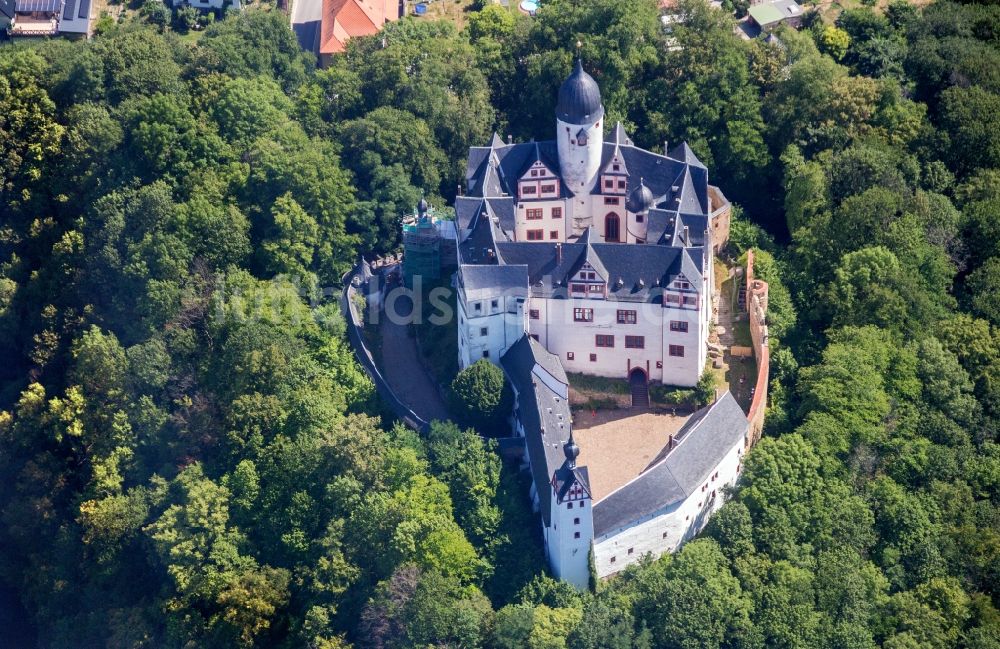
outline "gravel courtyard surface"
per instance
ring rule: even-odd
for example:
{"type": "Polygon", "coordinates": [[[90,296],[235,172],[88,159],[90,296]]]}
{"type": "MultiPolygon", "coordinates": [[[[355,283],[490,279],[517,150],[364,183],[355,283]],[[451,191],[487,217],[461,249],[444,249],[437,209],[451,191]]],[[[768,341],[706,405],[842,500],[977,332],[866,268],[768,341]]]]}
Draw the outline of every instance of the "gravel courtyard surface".
{"type": "Polygon", "coordinates": [[[677,416],[647,412],[640,413],[624,410],[580,411],[574,413],[574,438],[581,450],[578,461],[580,465],[588,467],[592,496],[594,503],[640,474],[665,446],[670,435],[676,433],[688,419],[688,415],[677,416]]]}

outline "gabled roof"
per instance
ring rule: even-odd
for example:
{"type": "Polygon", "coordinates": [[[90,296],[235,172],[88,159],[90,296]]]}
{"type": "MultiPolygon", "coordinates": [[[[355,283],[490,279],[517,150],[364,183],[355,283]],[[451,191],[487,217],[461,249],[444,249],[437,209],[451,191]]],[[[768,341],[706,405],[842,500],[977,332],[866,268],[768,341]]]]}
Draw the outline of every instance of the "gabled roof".
{"type": "Polygon", "coordinates": [[[477,300],[502,294],[515,297],[527,297],[528,291],[528,280],[527,267],[522,265],[463,265],[459,269],[459,281],[467,300],[477,300]]]}
{"type": "Polygon", "coordinates": [[[686,141],[685,141],[669,152],[669,157],[687,164],[705,168],[705,167],[697,157],[686,141]]]}
{"type": "Polygon", "coordinates": [[[395,18],[386,14],[385,4],[379,0],[323,0],[323,5],[319,52],[321,54],[331,54],[345,51],[348,38],[372,35],[378,32],[386,21],[395,18]]]}
{"type": "MultiPolygon", "coordinates": [[[[525,333],[501,358],[501,366],[518,394],[518,418],[524,428],[527,453],[543,519],[545,526],[550,525],[553,481],[559,471],[568,468],[563,448],[571,435],[571,415],[566,394],[568,381],[558,358],[525,333]],[[553,389],[553,380],[563,392],[562,396],[553,389]]],[[[586,467],[576,467],[573,474],[589,492],[586,467]]],[[[563,471],[560,485],[565,485],[567,481],[563,471]]]]}
{"type": "Polygon", "coordinates": [[[612,143],[632,146],[633,142],[628,136],[621,122],[619,120],[616,124],[610,135],[609,139],[607,141],[612,143]]]}
{"type": "Polygon", "coordinates": [[[63,7],[63,0],[15,0],[15,11],[18,13],[30,13],[34,12],[51,13],[57,13],[61,11],[63,7]]]}
{"type": "Polygon", "coordinates": [[[639,476],[594,504],[593,513],[595,539],[627,526],[637,520],[678,503],[697,491],[726,454],[739,444],[743,444],[749,428],[746,416],[733,396],[727,391],[713,404],[695,413],[674,438],[673,447],[665,447],[652,462],[639,476]]]}

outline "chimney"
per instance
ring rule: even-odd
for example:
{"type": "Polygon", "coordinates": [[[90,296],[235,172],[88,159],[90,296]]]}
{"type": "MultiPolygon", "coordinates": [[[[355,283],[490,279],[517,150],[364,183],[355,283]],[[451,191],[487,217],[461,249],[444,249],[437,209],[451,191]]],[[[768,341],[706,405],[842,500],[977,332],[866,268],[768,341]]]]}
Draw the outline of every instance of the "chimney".
{"type": "Polygon", "coordinates": [[[664,149],[664,156],[668,156],[669,154],[669,144],[667,140],[664,140],[664,145],[663,143],[664,149]]]}
{"type": "Polygon", "coordinates": [[[690,247],[689,236],[689,227],[684,225],[683,230],[683,243],[685,247],[690,247]]]}
{"type": "Polygon", "coordinates": [[[556,243],[555,246],[557,264],[561,264],[562,260],[562,254],[561,243],[556,243]]]}
{"type": "Polygon", "coordinates": [[[458,196],[462,196],[463,194],[463,189],[461,184],[458,184],[457,187],[457,194],[458,196]]]}
{"type": "Polygon", "coordinates": [[[512,134],[508,134],[507,137],[507,142],[508,144],[512,144],[513,143],[512,134]]]}

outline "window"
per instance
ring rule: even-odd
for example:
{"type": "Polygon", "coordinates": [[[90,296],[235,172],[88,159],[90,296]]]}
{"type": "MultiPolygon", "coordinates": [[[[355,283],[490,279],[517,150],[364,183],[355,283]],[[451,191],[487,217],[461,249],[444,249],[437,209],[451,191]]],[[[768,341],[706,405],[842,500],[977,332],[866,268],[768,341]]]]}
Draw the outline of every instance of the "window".
{"type": "Polygon", "coordinates": [[[574,523],[575,525],[579,525],[580,523],[580,518],[576,517],[578,518],[574,518],[574,523]]]}
{"type": "Polygon", "coordinates": [[[667,538],[667,532],[663,532],[662,534],[662,538],[665,539],[667,538]]]}
{"type": "Polygon", "coordinates": [[[612,242],[618,242],[620,238],[620,220],[617,214],[613,213],[609,213],[605,218],[605,228],[604,235],[605,241],[612,242]]]}
{"type": "Polygon", "coordinates": [[[580,536],[580,532],[574,532],[574,539],[579,539],[581,535],[580,536]]]}
{"type": "Polygon", "coordinates": [[[555,193],[555,184],[544,184],[546,185],[541,185],[540,190],[541,193],[555,193]]]}
{"type": "Polygon", "coordinates": [[[605,197],[604,200],[604,204],[607,205],[618,205],[619,203],[619,199],[615,197],[605,197]]]}
{"type": "Polygon", "coordinates": [[[555,240],[559,238],[559,234],[557,230],[551,230],[549,234],[550,234],[550,238],[551,240],[555,240]]]}
{"type": "Polygon", "coordinates": [[[574,360],[575,358],[575,353],[573,352],[567,352],[567,360],[574,360]]]}
{"type": "Polygon", "coordinates": [[[625,347],[635,349],[644,349],[644,336],[625,336],[625,347]]]}
{"type": "Polygon", "coordinates": [[[562,218],[562,208],[560,207],[554,207],[551,214],[552,218],[557,219],[562,218]]]}
{"type": "Polygon", "coordinates": [[[593,280],[596,279],[596,273],[594,272],[584,272],[583,275],[585,279],[593,280]]]}
{"type": "Polygon", "coordinates": [[[482,353],[482,357],[485,358],[489,358],[489,350],[484,350],[482,353]]]}
{"type": "Polygon", "coordinates": [[[604,185],[606,189],[613,189],[614,187],[614,181],[611,179],[607,179],[604,181],[604,185]]]}
{"type": "Polygon", "coordinates": [[[697,306],[698,302],[697,296],[683,296],[683,304],[687,306],[697,306]]]}
{"type": "Polygon", "coordinates": [[[536,169],[532,169],[530,173],[531,176],[534,177],[538,176],[539,172],[540,171],[536,169]]]}
{"type": "Polygon", "coordinates": [[[526,218],[529,220],[538,220],[543,218],[543,209],[526,209],[526,218]]]}
{"type": "Polygon", "coordinates": [[[522,185],[521,189],[521,193],[524,195],[532,194],[536,194],[536,186],[525,184],[527,185],[522,185]]]}
{"type": "Polygon", "coordinates": [[[597,355],[592,353],[591,355],[590,353],[590,362],[596,362],[597,360],[597,355]]]}
{"type": "Polygon", "coordinates": [[[581,322],[593,322],[593,309],[583,308],[574,308],[574,321],[581,322]]]}
{"type": "Polygon", "coordinates": [[[684,357],[684,347],[677,345],[669,345],[669,356],[674,357],[684,357]]]}
{"type": "Polygon", "coordinates": [[[595,294],[599,294],[603,293],[603,284],[594,284],[589,286],[589,293],[595,294]]]}
{"type": "Polygon", "coordinates": [[[658,369],[662,369],[663,366],[662,361],[656,361],[656,368],[658,369]]]}
{"type": "Polygon", "coordinates": [[[534,230],[528,230],[526,234],[527,234],[527,240],[532,241],[538,241],[543,240],[544,231],[540,229],[534,230]]]}
{"type": "Polygon", "coordinates": [[[474,309],[476,312],[480,312],[482,309],[482,304],[477,302],[477,303],[474,304],[474,309]]]}
{"type": "Polygon", "coordinates": [[[612,556],[610,559],[610,563],[615,563],[616,559],[616,557],[612,556]]]}
{"type": "Polygon", "coordinates": [[[539,319],[539,310],[535,309],[531,309],[530,311],[529,309],[529,315],[530,319],[539,319]]]}
{"type": "Polygon", "coordinates": [[[620,171],[620,165],[618,164],[613,164],[612,168],[614,172],[616,172],[620,171]]]}
{"type": "Polygon", "coordinates": [[[567,505],[567,509],[572,509],[573,507],[573,502],[568,502],[567,505]]]}
{"type": "Polygon", "coordinates": [[[624,190],[626,187],[626,181],[624,180],[618,180],[618,188],[624,190]]]}
{"type": "Polygon", "coordinates": [[[689,329],[689,323],[685,321],[670,321],[670,331],[676,332],[687,333],[689,329]]]}
{"type": "Polygon", "coordinates": [[[577,139],[577,143],[581,146],[586,146],[588,142],[588,139],[586,135],[581,131],[582,132],[578,134],[577,139]]]}
{"type": "Polygon", "coordinates": [[[680,304],[680,296],[675,294],[665,294],[665,300],[667,304],[672,304],[676,305],[680,304]]]}
{"type": "Polygon", "coordinates": [[[578,293],[585,293],[587,290],[587,286],[584,284],[571,284],[571,292],[578,293]]]}
{"type": "Polygon", "coordinates": [[[492,300],[491,303],[491,308],[495,308],[494,309],[498,307],[498,300],[492,300]]]}
{"type": "Polygon", "coordinates": [[[532,338],[536,341],[538,341],[540,340],[538,335],[536,334],[530,334],[531,338],[532,338]]]}
{"type": "Polygon", "coordinates": [[[595,337],[595,345],[599,347],[614,348],[614,335],[607,335],[597,334],[595,337]]]}
{"type": "Polygon", "coordinates": [[[480,335],[484,337],[488,335],[488,329],[487,327],[483,327],[481,328],[480,329],[480,335]]]}
{"type": "Polygon", "coordinates": [[[644,221],[644,215],[640,214],[637,214],[635,218],[636,223],[643,223],[644,221]]]}
{"type": "Polygon", "coordinates": [[[617,322],[620,324],[636,324],[636,311],[632,310],[617,310],[617,322]]]}
{"type": "Polygon", "coordinates": [[[628,555],[632,555],[634,550],[634,548],[628,548],[627,553],[628,555]]]}

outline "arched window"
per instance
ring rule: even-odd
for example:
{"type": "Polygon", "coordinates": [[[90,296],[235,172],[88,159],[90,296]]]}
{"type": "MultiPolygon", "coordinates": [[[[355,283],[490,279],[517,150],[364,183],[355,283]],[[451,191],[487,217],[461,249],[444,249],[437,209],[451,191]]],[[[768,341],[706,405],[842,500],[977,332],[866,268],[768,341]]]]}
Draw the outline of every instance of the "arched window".
{"type": "Polygon", "coordinates": [[[614,213],[608,213],[605,218],[605,241],[610,242],[620,242],[620,220],[618,215],[614,213]]]}

